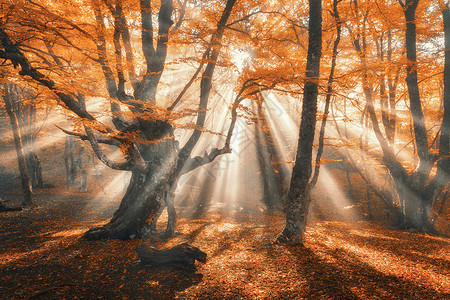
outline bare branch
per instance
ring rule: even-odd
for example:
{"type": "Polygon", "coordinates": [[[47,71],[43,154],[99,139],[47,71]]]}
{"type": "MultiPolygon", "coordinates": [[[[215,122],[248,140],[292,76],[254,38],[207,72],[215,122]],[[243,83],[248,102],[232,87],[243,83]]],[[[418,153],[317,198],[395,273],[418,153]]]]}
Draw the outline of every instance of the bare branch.
{"type": "Polygon", "coordinates": [[[241,97],[244,92],[247,88],[256,84],[250,79],[245,81],[241,89],[235,99],[232,106],[232,120],[229,128],[223,149],[213,148],[209,154],[205,152],[204,157],[197,156],[193,158],[188,158],[185,163],[182,169],[180,174],[184,174],[189,172],[201,166],[211,162],[217,157],[223,154],[231,153],[230,143],[234,129],[237,119],[237,109],[241,101],[246,98],[241,97]]]}
{"type": "Polygon", "coordinates": [[[246,31],[232,27],[229,25],[228,24],[226,28],[232,31],[234,31],[240,33],[244,35],[252,37],[251,36],[247,31],[246,31]]]}
{"type": "Polygon", "coordinates": [[[173,27],[170,31],[172,33],[179,29],[183,21],[185,14],[186,10],[186,6],[188,1],[186,0],[182,3],[179,0],[177,1],[180,6],[180,14],[177,21],[173,27]]]}
{"type": "MultiPolygon", "coordinates": [[[[88,136],[84,134],[77,132],[67,130],[57,125],[54,126],[56,127],[66,134],[80,138],[82,140],[88,140],[88,136]]],[[[95,137],[98,143],[111,145],[119,147],[121,146],[121,143],[116,140],[102,137],[95,137]]]]}
{"type": "Polygon", "coordinates": [[[262,11],[260,10],[256,10],[258,11],[255,11],[247,15],[240,19],[234,21],[226,25],[226,27],[228,27],[241,22],[246,21],[252,16],[256,15],[257,14],[262,13],[262,11]]]}
{"type": "Polygon", "coordinates": [[[185,174],[199,167],[214,161],[214,159],[223,154],[230,153],[231,153],[231,149],[225,147],[221,149],[215,148],[213,148],[209,154],[206,151],[203,156],[197,156],[193,158],[190,158],[186,161],[185,166],[182,170],[180,174],[181,175],[185,174]]]}
{"type": "Polygon", "coordinates": [[[241,97],[241,96],[246,89],[254,83],[250,81],[252,80],[247,80],[242,86],[234,101],[232,105],[232,110],[231,115],[232,113],[232,118],[229,129],[227,135],[224,148],[229,149],[230,149],[230,145],[233,131],[237,120],[237,109],[241,101],[245,99],[241,97]]]}
{"type": "Polygon", "coordinates": [[[182,98],[187,91],[198,76],[204,65],[205,61],[206,58],[211,48],[210,46],[205,52],[203,55],[202,60],[199,66],[189,81],[185,86],[176,99],[167,110],[170,112],[174,109],[176,105],[180,102],[182,98]]]}
{"type": "MultiPolygon", "coordinates": [[[[200,85],[200,99],[198,109],[199,113],[197,118],[196,125],[203,128],[206,118],[206,112],[208,104],[209,96],[212,84],[212,79],[218,57],[220,52],[222,39],[225,29],[227,20],[229,19],[232,10],[237,0],[228,0],[217,25],[217,28],[211,39],[212,50],[210,54],[207,58],[209,61],[202,75],[202,79],[200,85]]],[[[195,129],[189,139],[180,151],[179,154],[180,159],[179,161],[180,165],[183,165],[185,159],[189,157],[193,149],[197,143],[201,135],[202,131],[197,129],[195,129]]]]}

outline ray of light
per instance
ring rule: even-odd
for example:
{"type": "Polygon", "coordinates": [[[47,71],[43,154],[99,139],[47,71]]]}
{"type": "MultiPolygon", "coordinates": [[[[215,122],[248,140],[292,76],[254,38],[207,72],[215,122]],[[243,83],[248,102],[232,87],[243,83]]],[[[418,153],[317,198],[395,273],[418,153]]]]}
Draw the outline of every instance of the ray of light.
{"type": "MultiPolygon", "coordinates": [[[[267,97],[267,101],[264,102],[265,111],[271,132],[272,132],[275,146],[281,155],[282,160],[286,163],[290,162],[293,160],[298,132],[298,126],[279,102],[276,96],[270,93],[267,97]]],[[[292,168],[291,164],[285,166],[288,168],[292,168]]]]}
{"type": "MultiPolygon", "coordinates": [[[[360,216],[352,209],[353,204],[348,198],[343,191],[341,185],[336,180],[325,164],[321,168],[317,190],[320,191],[325,191],[326,199],[330,200],[334,207],[338,209],[338,213],[347,221],[352,220],[350,221],[359,220],[360,216]]],[[[322,210],[321,205],[327,205],[326,201],[317,201],[317,203],[322,210]]]]}

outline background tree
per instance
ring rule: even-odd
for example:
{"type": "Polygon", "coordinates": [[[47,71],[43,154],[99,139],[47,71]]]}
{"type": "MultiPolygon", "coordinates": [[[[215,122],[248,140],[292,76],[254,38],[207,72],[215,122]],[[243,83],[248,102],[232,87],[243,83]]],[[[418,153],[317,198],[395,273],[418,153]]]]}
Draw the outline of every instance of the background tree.
{"type": "Polygon", "coordinates": [[[6,110],[9,116],[10,122],[12,128],[14,139],[14,143],[17,155],[19,169],[21,177],[22,189],[24,196],[22,203],[22,207],[30,207],[32,204],[32,183],[29,174],[23,145],[22,138],[16,114],[13,108],[14,98],[17,97],[17,88],[15,85],[4,83],[2,92],[6,110]]]}
{"type": "Polygon", "coordinates": [[[42,128],[38,123],[39,121],[44,122],[49,112],[48,108],[43,114],[39,115],[43,119],[38,121],[38,116],[39,96],[34,90],[22,86],[16,85],[16,90],[17,94],[15,101],[13,104],[13,110],[15,111],[20,129],[22,138],[25,157],[26,157],[27,167],[33,187],[37,187],[41,188],[44,184],[43,179],[42,168],[40,159],[37,154],[36,149],[36,140],[39,133],[42,128]]]}

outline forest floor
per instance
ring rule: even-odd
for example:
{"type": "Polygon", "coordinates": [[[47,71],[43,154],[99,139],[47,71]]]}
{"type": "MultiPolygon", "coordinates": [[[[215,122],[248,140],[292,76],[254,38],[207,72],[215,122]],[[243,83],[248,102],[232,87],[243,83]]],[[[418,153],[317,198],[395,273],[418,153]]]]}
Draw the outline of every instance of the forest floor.
{"type": "MultiPolygon", "coordinates": [[[[244,208],[225,210],[219,204],[193,218],[180,209],[176,237],[168,240],[140,240],[120,241],[116,240],[88,241],[80,237],[90,227],[105,223],[111,215],[118,203],[113,201],[103,208],[92,202],[93,195],[60,188],[47,188],[35,191],[35,208],[17,212],[0,213],[0,299],[84,299],[88,298],[125,299],[383,299],[450,299],[450,244],[448,238],[389,229],[366,221],[348,222],[315,220],[307,230],[304,247],[282,244],[270,244],[283,227],[283,214],[278,211],[249,210],[244,208]],[[135,249],[140,244],[149,243],[158,248],[173,246],[185,241],[209,254],[205,264],[197,264],[196,272],[174,267],[151,267],[139,262],[135,249]]],[[[20,198],[18,194],[6,194],[6,197],[20,198]]],[[[158,229],[163,231],[165,216],[158,229]]]]}

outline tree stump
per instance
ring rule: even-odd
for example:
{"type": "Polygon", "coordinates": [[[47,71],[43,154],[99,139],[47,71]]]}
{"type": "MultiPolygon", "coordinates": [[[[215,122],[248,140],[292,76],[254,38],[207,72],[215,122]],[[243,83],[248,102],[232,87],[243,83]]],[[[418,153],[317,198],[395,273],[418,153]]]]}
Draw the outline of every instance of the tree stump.
{"type": "Polygon", "coordinates": [[[170,248],[163,249],[159,250],[146,244],[139,245],[136,249],[138,255],[142,262],[147,263],[153,266],[164,266],[177,265],[191,268],[195,269],[195,262],[196,260],[204,264],[206,261],[207,254],[196,247],[192,246],[187,243],[183,243],[170,248]]]}

